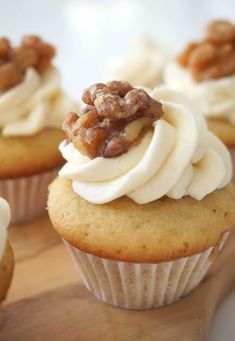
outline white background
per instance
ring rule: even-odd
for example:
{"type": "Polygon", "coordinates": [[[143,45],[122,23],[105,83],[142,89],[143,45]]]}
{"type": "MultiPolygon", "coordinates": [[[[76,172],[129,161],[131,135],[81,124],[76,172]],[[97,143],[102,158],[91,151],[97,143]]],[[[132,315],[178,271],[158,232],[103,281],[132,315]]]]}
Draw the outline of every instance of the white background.
{"type": "MultiPolygon", "coordinates": [[[[39,34],[46,40],[55,44],[58,49],[56,63],[61,70],[64,88],[76,98],[80,98],[82,89],[86,86],[102,79],[106,63],[113,57],[122,54],[133,40],[144,34],[148,34],[174,52],[180,51],[188,40],[196,39],[201,35],[203,25],[213,18],[227,18],[235,21],[235,0],[125,0],[16,0],[0,0],[0,34],[10,37],[15,43],[19,42],[21,36],[25,34],[39,34]]],[[[235,292],[225,300],[213,322],[208,341],[235,341],[235,292]]]]}

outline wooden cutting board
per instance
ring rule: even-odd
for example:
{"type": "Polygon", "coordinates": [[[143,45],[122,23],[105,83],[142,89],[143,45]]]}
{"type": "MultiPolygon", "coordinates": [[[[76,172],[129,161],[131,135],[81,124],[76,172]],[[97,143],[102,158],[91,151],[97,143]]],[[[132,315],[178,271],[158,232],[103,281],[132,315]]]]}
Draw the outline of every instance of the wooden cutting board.
{"type": "Polygon", "coordinates": [[[115,341],[124,340],[158,340],[163,341],[178,340],[182,341],[206,340],[209,327],[217,307],[227,293],[235,287],[235,270],[234,266],[235,248],[235,233],[231,235],[223,251],[210,271],[208,277],[189,295],[175,304],[164,308],[145,311],[130,311],[114,308],[98,301],[88,292],[80,281],[79,275],[75,270],[64,247],[45,216],[33,222],[19,226],[10,227],[10,240],[14,249],[16,260],[16,265],[14,279],[7,299],[0,311],[0,339],[5,341],[66,340],[86,341],[99,340],[115,341]]]}

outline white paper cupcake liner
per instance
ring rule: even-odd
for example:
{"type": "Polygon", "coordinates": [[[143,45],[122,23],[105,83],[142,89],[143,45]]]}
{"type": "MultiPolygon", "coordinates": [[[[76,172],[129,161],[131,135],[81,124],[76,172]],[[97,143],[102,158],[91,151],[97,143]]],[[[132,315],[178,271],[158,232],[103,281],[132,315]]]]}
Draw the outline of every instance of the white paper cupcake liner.
{"type": "Polygon", "coordinates": [[[53,180],[57,176],[59,168],[54,169],[49,171],[34,175],[26,177],[22,177],[13,179],[5,179],[0,181],[0,196],[7,200],[11,208],[11,223],[19,223],[24,221],[29,220],[40,215],[45,211],[46,207],[47,198],[48,190],[48,186],[53,180]]]}
{"type": "Polygon", "coordinates": [[[222,247],[230,232],[226,232],[215,247],[211,247],[202,253],[172,261],[155,264],[149,264],[141,263],[141,264],[116,261],[101,258],[81,251],[64,240],[64,242],[81,274],[86,287],[91,292],[100,300],[111,305],[128,309],[146,309],[155,308],[170,304],[176,301],[181,297],[185,296],[199,284],[207,272],[208,269],[214,260],[215,256],[222,247]]]}
{"type": "Polygon", "coordinates": [[[231,148],[231,146],[229,149],[231,156],[233,168],[233,172],[232,181],[235,182],[235,148],[231,148]]]}

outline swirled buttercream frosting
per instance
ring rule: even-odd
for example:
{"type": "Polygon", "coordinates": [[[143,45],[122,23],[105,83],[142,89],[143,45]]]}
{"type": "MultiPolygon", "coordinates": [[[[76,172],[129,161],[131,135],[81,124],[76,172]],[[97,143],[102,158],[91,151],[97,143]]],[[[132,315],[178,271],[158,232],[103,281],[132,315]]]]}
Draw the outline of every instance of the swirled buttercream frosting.
{"type": "Polygon", "coordinates": [[[186,195],[199,200],[215,190],[223,187],[231,180],[232,168],[230,154],[222,142],[213,134],[209,132],[204,118],[196,106],[182,95],[165,87],[154,89],[150,95],[152,99],[160,103],[164,114],[152,122],[138,143],[132,145],[130,149],[118,156],[109,158],[99,156],[92,158],[79,151],[72,142],[63,141],[59,148],[67,163],[59,172],[59,176],[71,179],[73,191],[88,201],[95,204],[103,204],[125,195],[129,197],[139,204],[145,204],[166,196],[173,199],[179,199],[186,195]]]}
{"type": "Polygon", "coordinates": [[[31,68],[27,69],[24,79],[21,83],[8,90],[0,95],[0,127],[3,136],[22,136],[35,134],[45,128],[53,127],[56,128],[60,128],[63,121],[65,113],[75,108],[74,104],[68,96],[62,91],[60,83],[60,76],[58,71],[55,67],[51,67],[41,75],[35,69],[31,68]]]}

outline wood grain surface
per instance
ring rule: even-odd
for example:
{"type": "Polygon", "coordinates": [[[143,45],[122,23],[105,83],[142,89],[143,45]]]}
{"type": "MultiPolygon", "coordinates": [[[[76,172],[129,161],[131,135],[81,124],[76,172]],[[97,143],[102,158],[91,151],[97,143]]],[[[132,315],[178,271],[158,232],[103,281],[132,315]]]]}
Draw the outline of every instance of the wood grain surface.
{"type": "Polygon", "coordinates": [[[4,303],[4,305],[45,292],[50,289],[54,289],[64,285],[79,281],[79,273],[74,271],[74,267],[69,255],[58,235],[53,228],[47,215],[33,221],[23,224],[9,226],[9,239],[13,249],[16,263],[12,284],[8,294],[7,299],[4,303]]]}
{"type": "Polygon", "coordinates": [[[231,235],[224,249],[211,269],[206,279],[189,295],[175,304],[164,308],[142,311],[130,311],[114,308],[98,301],[84,287],[61,241],[50,225],[47,215],[33,222],[19,226],[11,226],[10,231],[10,240],[15,252],[16,266],[13,281],[8,297],[0,311],[0,340],[14,341],[43,340],[88,340],[118,340],[158,340],[162,341],[179,340],[206,340],[208,330],[216,309],[226,294],[235,287],[235,270],[234,266],[235,248],[235,234],[231,235]]]}

